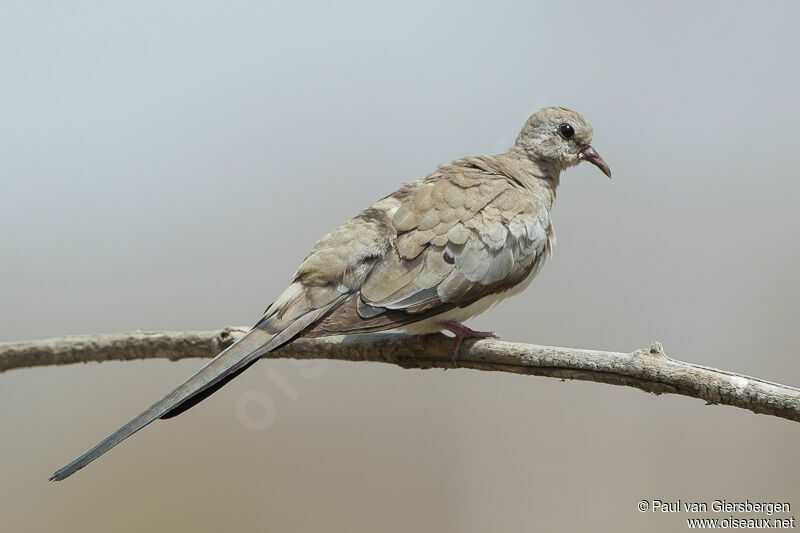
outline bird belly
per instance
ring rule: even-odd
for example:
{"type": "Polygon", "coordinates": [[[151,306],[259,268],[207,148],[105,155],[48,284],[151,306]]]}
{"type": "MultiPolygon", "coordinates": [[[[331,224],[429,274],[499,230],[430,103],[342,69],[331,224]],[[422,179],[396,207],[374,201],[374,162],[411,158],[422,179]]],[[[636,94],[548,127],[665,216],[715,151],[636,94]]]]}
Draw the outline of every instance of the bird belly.
{"type": "Polygon", "coordinates": [[[440,324],[443,321],[453,321],[461,323],[489,309],[501,301],[522,292],[532,281],[544,261],[540,261],[536,268],[521,282],[507,291],[489,295],[465,307],[458,307],[420,321],[402,326],[399,329],[409,334],[418,335],[433,333],[444,330],[440,324]]]}

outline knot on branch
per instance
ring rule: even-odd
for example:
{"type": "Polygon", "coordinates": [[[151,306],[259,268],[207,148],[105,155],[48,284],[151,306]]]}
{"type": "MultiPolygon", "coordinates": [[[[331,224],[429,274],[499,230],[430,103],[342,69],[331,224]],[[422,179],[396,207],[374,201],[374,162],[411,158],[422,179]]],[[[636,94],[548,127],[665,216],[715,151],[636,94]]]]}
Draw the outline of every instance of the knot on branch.
{"type": "Polygon", "coordinates": [[[649,355],[658,357],[662,357],[666,358],[667,357],[663,349],[663,345],[657,341],[653,341],[649,351],[649,355]]]}
{"type": "Polygon", "coordinates": [[[649,349],[641,349],[634,351],[631,355],[636,357],[649,358],[664,359],[668,360],[670,359],[665,353],[663,347],[661,343],[657,341],[653,341],[649,349]]]}

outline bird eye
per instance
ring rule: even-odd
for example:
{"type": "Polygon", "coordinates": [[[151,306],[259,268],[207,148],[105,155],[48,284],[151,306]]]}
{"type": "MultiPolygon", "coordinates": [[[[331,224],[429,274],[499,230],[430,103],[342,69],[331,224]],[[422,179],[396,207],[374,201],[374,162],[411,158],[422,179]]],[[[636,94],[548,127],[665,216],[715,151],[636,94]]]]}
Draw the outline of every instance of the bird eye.
{"type": "Polygon", "coordinates": [[[566,139],[571,139],[574,135],[575,132],[573,127],[567,123],[562,123],[558,128],[559,133],[566,139]]]}

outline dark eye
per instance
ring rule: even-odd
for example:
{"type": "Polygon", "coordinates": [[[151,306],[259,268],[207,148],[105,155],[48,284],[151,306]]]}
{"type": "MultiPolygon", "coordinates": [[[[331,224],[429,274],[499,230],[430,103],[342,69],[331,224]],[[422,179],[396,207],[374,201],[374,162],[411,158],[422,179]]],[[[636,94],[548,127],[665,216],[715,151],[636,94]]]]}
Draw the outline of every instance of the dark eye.
{"type": "Polygon", "coordinates": [[[562,123],[558,128],[559,133],[566,139],[571,139],[574,135],[574,129],[571,125],[567,123],[562,123]]]}

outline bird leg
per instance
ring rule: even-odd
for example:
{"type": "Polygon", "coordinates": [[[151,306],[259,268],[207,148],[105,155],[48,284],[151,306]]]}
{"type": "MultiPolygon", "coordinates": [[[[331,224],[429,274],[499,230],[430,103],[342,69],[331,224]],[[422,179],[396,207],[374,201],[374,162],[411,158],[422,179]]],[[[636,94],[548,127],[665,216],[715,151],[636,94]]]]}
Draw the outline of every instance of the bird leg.
{"type": "Polygon", "coordinates": [[[464,339],[473,339],[498,338],[496,333],[489,331],[476,331],[456,321],[448,320],[439,322],[441,327],[454,334],[455,338],[451,356],[453,361],[454,366],[458,366],[458,358],[461,345],[464,339]]]}

